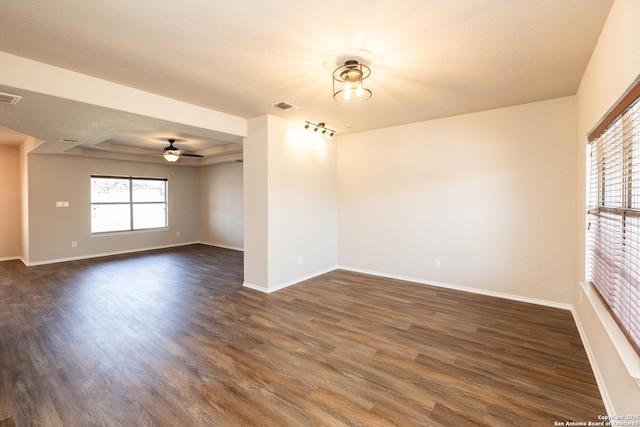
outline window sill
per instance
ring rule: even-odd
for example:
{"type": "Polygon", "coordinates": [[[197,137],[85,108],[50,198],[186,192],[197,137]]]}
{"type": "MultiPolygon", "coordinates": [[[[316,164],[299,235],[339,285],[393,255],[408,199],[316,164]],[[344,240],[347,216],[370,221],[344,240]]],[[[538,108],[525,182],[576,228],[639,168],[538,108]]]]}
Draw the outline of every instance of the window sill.
{"type": "Polygon", "coordinates": [[[640,388],[640,358],[633,348],[605,305],[600,298],[596,291],[590,283],[580,282],[583,291],[597,315],[601,323],[604,327],[622,360],[631,377],[635,379],[636,383],[640,388]]]}
{"type": "Polygon", "coordinates": [[[107,232],[103,232],[91,233],[91,237],[115,236],[127,235],[132,234],[137,234],[155,232],[162,232],[170,230],[168,227],[160,227],[158,228],[152,228],[136,230],[115,231],[107,232]]]}

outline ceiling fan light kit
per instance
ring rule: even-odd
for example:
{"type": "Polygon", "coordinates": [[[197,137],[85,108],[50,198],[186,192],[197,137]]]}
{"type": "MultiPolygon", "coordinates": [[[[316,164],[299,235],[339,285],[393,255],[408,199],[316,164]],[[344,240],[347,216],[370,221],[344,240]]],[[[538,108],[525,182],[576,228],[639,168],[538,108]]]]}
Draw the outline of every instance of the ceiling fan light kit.
{"type": "Polygon", "coordinates": [[[364,87],[364,80],[370,76],[371,72],[369,67],[353,59],[345,61],[344,65],[337,68],[333,71],[333,96],[336,101],[342,103],[355,103],[362,102],[372,97],[372,91],[364,87]]]}
{"type": "Polygon", "coordinates": [[[163,156],[168,162],[173,163],[177,161],[182,156],[195,157],[202,158],[202,155],[187,153],[182,153],[181,150],[173,146],[175,139],[167,139],[170,144],[169,146],[164,148],[163,156]]]}
{"type": "Polygon", "coordinates": [[[180,158],[180,154],[179,150],[166,150],[163,155],[165,159],[166,160],[171,163],[175,162],[180,158]]]}
{"type": "Polygon", "coordinates": [[[170,139],[167,141],[171,144],[169,146],[164,148],[163,156],[168,162],[173,163],[180,159],[181,151],[173,146],[175,139],[170,139]]]}

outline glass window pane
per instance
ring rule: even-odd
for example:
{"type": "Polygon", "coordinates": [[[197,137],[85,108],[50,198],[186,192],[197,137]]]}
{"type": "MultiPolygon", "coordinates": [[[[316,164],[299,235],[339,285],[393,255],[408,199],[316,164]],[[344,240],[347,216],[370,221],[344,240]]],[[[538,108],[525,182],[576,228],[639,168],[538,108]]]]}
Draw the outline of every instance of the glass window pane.
{"type": "Polygon", "coordinates": [[[165,202],[166,198],[166,181],[162,180],[147,180],[136,179],[132,180],[133,198],[133,202],[165,202]]]}
{"type": "Polygon", "coordinates": [[[91,226],[91,232],[94,233],[130,230],[130,204],[119,204],[117,205],[92,205],[91,226]]]}
{"type": "Polygon", "coordinates": [[[129,202],[129,179],[113,178],[91,177],[91,199],[92,203],[110,203],[129,202]]]}
{"type": "Polygon", "coordinates": [[[153,203],[151,204],[134,204],[133,209],[133,229],[141,229],[166,227],[166,205],[163,203],[153,203]]]}
{"type": "Polygon", "coordinates": [[[638,294],[640,275],[640,219],[638,215],[640,191],[640,101],[635,100],[633,104],[618,117],[611,122],[603,133],[591,140],[591,156],[589,170],[589,217],[587,237],[587,277],[593,284],[609,307],[612,313],[636,350],[640,355],[640,308],[638,294]]]}

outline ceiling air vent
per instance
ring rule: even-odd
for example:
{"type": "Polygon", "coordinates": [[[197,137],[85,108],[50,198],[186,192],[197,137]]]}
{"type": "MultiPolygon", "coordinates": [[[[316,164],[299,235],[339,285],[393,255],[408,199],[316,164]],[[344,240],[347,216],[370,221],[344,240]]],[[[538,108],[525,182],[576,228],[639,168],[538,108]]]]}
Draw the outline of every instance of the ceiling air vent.
{"type": "Polygon", "coordinates": [[[0,104],[4,104],[15,105],[19,102],[22,97],[21,96],[9,94],[0,92],[0,104]]]}
{"type": "Polygon", "coordinates": [[[289,111],[298,110],[300,107],[297,106],[292,104],[285,101],[281,101],[271,105],[273,107],[283,111],[289,111]]]}

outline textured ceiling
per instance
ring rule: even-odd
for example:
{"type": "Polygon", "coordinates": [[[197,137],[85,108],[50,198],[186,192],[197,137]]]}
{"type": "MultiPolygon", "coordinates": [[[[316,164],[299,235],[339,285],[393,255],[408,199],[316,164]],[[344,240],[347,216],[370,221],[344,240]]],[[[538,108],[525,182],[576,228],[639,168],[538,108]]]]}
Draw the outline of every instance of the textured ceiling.
{"type": "Polygon", "coordinates": [[[266,1],[244,0],[193,0],[186,2],[163,0],[69,0],[62,2],[33,0],[1,1],[0,26],[3,30],[0,51],[35,60],[245,118],[270,113],[288,119],[323,122],[342,133],[384,127],[566,96],[575,94],[613,0],[444,0],[348,1],[326,0],[320,3],[291,0],[266,1]],[[373,70],[367,84],[374,94],[368,102],[343,106],[332,99],[331,71],[346,58],[361,57],[373,70]],[[283,100],[301,107],[298,111],[282,112],[269,106],[283,100]]]}

